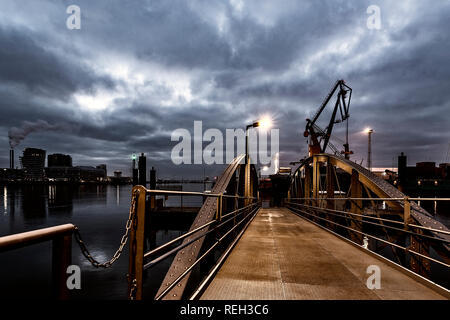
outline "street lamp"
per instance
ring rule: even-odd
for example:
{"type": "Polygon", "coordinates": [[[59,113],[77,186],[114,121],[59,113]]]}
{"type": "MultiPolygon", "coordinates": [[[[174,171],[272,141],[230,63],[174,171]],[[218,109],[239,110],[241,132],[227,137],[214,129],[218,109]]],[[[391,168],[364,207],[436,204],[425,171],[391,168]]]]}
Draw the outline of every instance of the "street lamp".
{"type": "Polygon", "coordinates": [[[265,130],[269,129],[272,125],[272,121],[270,117],[268,116],[264,116],[264,117],[257,121],[253,122],[253,123],[246,126],[245,147],[246,162],[245,163],[247,164],[249,159],[248,140],[248,132],[250,128],[254,128],[259,127],[265,130]]]}
{"type": "Polygon", "coordinates": [[[258,126],[260,125],[258,121],[254,122],[253,123],[246,126],[245,147],[245,164],[247,164],[249,159],[248,141],[248,132],[250,128],[260,127],[258,126]]]}
{"type": "Polygon", "coordinates": [[[368,155],[367,166],[369,171],[371,171],[371,165],[372,167],[371,158],[371,153],[372,155],[371,148],[371,136],[374,131],[373,129],[367,128],[364,132],[368,134],[368,155]]]}

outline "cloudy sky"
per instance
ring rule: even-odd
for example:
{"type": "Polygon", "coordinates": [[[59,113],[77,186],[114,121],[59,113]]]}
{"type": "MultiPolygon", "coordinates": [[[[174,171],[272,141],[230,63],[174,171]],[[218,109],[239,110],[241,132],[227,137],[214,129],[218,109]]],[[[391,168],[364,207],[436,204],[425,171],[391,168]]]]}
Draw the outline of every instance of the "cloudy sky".
{"type": "MultiPolygon", "coordinates": [[[[444,161],[450,141],[450,37],[449,33],[450,1],[296,1],[226,0],[155,1],[50,1],[0,0],[0,151],[0,167],[8,167],[9,132],[37,122],[47,124],[47,129],[30,133],[16,148],[16,156],[26,147],[40,147],[51,153],[71,153],[75,165],[95,165],[106,162],[110,174],[117,169],[128,175],[131,153],[146,152],[149,166],[154,165],[164,177],[189,177],[203,172],[203,165],[175,166],[169,158],[175,143],[169,138],[174,129],[183,128],[193,131],[193,121],[202,119],[204,128],[240,128],[264,114],[271,114],[280,133],[280,159],[283,166],[306,155],[307,147],[303,133],[306,118],[312,115],[337,79],[344,79],[353,90],[349,125],[350,145],[357,163],[367,158],[367,136],[361,132],[367,127],[373,127],[373,167],[391,167],[401,150],[408,155],[410,165],[418,161],[444,161]],[[67,7],[76,3],[81,9],[81,30],[70,30],[66,27],[67,7]],[[381,10],[381,30],[368,29],[366,8],[376,4],[381,10]]],[[[223,166],[208,166],[205,174],[216,174],[223,166]]],[[[336,137],[343,138],[344,128],[336,128],[336,137]]]]}

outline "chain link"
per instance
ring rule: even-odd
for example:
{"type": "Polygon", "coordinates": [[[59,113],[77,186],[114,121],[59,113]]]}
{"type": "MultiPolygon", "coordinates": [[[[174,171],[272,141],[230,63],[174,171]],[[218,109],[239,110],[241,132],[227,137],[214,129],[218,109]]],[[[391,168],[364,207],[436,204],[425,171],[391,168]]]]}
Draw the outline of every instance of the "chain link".
{"type": "Polygon", "coordinates": [[[133,279],[130,291],[129,298],[131,300],[135,300],[135,296],[137,287],[137,280],[135,279],[133,279]]]}
{"type": "Polygon", "coordinates": [[[119,247],[110,260],[106,262],[102,263],[98,262],[97,260],[93,258],[82,239],[80,232],[77,226],[75,226],[74,235],[77,243],[78,243],[82,253],[86,258],[94,267],[99,268],[108,268],[119,258],[128,239],[130,230],[131,230],[132,224],[135,219],[136,202],[139,194],[139,190],[134,190],[132,197],[130,208],[129,215],[125,228],[126,228],[125,232],[121,239],[119,247]]]}

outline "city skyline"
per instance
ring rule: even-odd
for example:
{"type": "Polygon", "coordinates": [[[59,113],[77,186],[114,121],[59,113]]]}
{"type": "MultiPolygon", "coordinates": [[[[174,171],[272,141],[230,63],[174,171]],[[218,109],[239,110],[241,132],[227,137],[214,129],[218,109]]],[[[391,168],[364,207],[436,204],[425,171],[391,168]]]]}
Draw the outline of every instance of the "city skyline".
{"type": "MultiPolygon", "coordinates": [[[[450,41],[447,32],[450,3],[441,1],[431,6],[419,1],[401,2],[377,1],[381,11],[381,30],[372,30],[367,27],[369,1],[309,2],[285,1],[281,7],[276,2],[244,1],[233,0],[228,2],[212,1],[171,2],[149,1],[138,4],[115,1],[105,3],[78,1],[81,12],[81,30],[69,30],[66,25],[68,3],[3,1],[0,17],[0,94],[0,167],[9,167],[9,132],[14,128],[19,129],[28,123],[40,123],[44,129],[32,132],[16,146],[16,156],[26,147],[42,148],[52,153],[70,154],[78,165],[107,164],[109,170],[119,170],[128,175],[132,154],[146,153],[148,166],[154,166],[163,177],[174,177],[203,175],[204,166],[210,176],[221,171],[224,166],[188,165],[175,166],[170,160],[171,150],[176,143],[170,140],[171,133],[178,128],[192,129],[193,121],[201,120],[207,128],[227,129],[242,128],[264,114],[272,114],[275,128],[280,128],[280,165],[284,166],[307,155],[307,145],[303,133],[307,118],[313,114],[337,79],[344,79],[353,90],[349,121],[350,147],[355,153],[353,161],[367,163],[367,136],[362,130],[372,127],[372,167],[392,167],[401,151],[406,153],[410,164],[422,161],[444,162],[449,145],[450,130],[449,97],[450,67],[447,62],[450,41]]],[[[342,139],[345,134],[342,126],[337,125],[334,132],[342,139]]]]}

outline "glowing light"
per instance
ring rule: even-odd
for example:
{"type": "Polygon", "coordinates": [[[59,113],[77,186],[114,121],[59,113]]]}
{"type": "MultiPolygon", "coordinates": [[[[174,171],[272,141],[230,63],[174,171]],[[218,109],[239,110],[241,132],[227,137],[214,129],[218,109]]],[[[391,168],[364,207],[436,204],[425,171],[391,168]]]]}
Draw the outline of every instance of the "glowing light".
{"type": "Polygon", "coordinates": [[[273,124],[270,116],[265,116],[259,121],[259,125],[260,129],[267,130],[271,128],[273,124]]]}
{"type": "Polygon", "coordinates": [[[263,171],[267,171],[269,168],[266,166],[265,165],[262,169],[263,171]]]}
{"type": "Polygon", "coordinates": [[[364,131],[365,134],[368,134],[373,132],[373,129],[369,128],[366,128],[364,131]]]}

